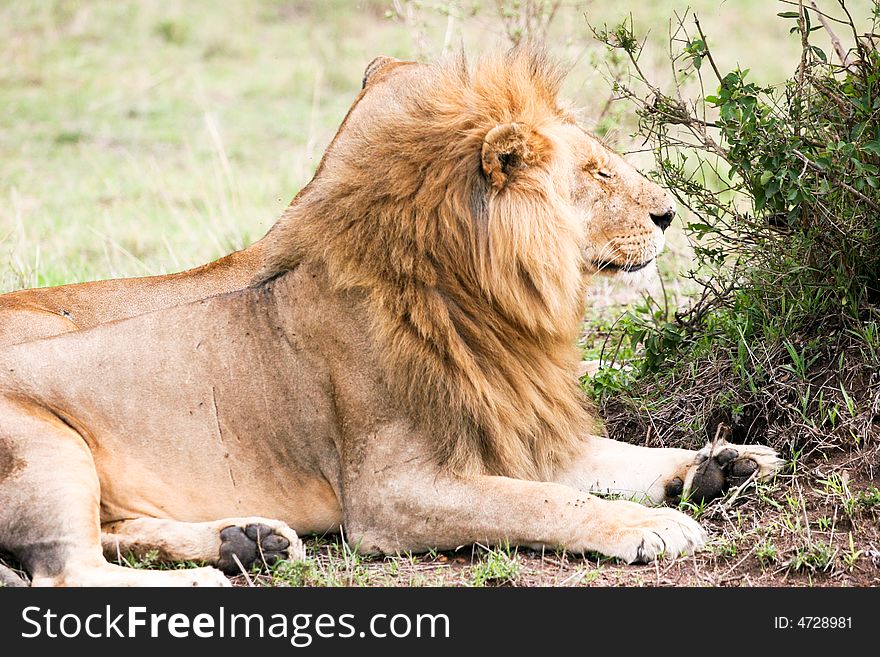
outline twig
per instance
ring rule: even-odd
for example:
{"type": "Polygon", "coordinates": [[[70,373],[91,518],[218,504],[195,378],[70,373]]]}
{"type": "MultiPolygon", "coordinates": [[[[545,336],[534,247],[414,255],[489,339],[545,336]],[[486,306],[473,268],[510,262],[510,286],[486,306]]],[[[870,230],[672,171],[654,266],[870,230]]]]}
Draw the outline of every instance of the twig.
{"type": "Polygon", "coordinates": [[[736,487],[730,496],[724,503],[721,508],[726,509],[731,507],[733,503],[738,497],[742,491],[746,489],[746,487],[757,479],[758,471],[757,468],[742,485],[736,487]]]}
{"type": "MultiPolygon", "coordinates": [[[[807,62],[809,50],[809,30],[807,26],[807,20],[806,11],[803,5],[803,0],[799,0],[798,6],[799,12],[798,25],[801,35],[801,39],[802,53],[797,75],[797,86],[800,91],[804,88],[804,82],[807,66],[807,62]]],[[[796,126],[796,133],[801,134],[800,126],[796,126]]]]}
{"type": "Polygon", "coordinates": [[[705,53],[719,82],[722,82],[722,77],[712,55],[707,43],[706,38],[703,32],[697,15],[694,13],[694,21],[703,44],[705,53]]]}
{"type": "Polygon", "coordinates": [[[253,581],[244,567],[242,563],[237,555],[233,553],[232,557],[236,564],[239,568],[244,576],[247,582],[249,587],[254,587],[253,581]]]}
{"type": "Polygon", "coordinates": [[[852,63],[840,40],[833,30],[825,15],[819,11],[815,1],[810,0],[811,9],[817,14],[820,22],[829,35],[832,45],[840,60],[843,66],[848,69],[852,63]]]}
{"type": "MultiPolygon", "coordinates": [[[[861,192],[842,181],[837,181],[835,183],[857,197],[868,205],[873,211],[880,213],[880,206],[870,198],[865,195],[861,192]]],[[[812,169],[818,172],[822,172],[821,168],[810,160],[796,149],[793,149],[792,152],[812,169]]]]}
{"type": "Polygon", "coordinates": [[[714,451],[714,447],[719,443],[719,439],[725,440],[730,433],[730,428],[723,423],[719,423],[716,430],[714,437],[712,441],[712,451],[714,451]]]}
{"type": "MultiPolygon", "coordinates": [[[[834,17],[824,13],[814,7],[814,12],[822,16],[827,19],[841,24],[848,25],[847,21],[840,19],[834,17]]],[[[778,2],[795,6],[799,6],[799,2],[792,0],[778,0],[778,2]]]]}
{"type": "Polygon", "coordinates": [[[558,586],[562,587],[568,584],[577,577],[577,580],[571,583],[571,586],[575,586],[587,575],[587,571],[588,570],[585,569],[577,571],[558,584],[558,586]]]}
{"type": "MultiPolygon", "coordinates": [[[[725,582],[733,572],[737,571],[742,564],[750,557],[754,554],[754,549],[752,549],[742,558],[737,562],[722,575],[720,579],[725,582]]],[[[737,579],[741,576],[738,575],[732,579],[737,579]]]]}
{"type": "MultiPolygon", "coordinates": [[[[838,0],[838,4],[839,4],[842,10],[847,16],[847,20],[843,22],[849,26],[854,38],[854,40],[858,47],[860,46],[859,35],[856,29],[854,20],[851,14],[847,8],[844,0],[838,0]]],[[[860,52],[863,56],[865,52],[862,52],[860,47],[860,52]]]]}

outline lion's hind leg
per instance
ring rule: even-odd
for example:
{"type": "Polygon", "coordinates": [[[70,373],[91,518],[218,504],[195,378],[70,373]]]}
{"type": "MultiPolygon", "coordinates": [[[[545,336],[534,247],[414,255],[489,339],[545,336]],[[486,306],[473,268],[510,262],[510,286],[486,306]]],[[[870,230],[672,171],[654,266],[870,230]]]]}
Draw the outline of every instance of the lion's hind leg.
{"type": "Polygon", "coordinates": [[[210,568],[170,571],[136,570],[109,564],[101,553],[99,517],[100,491],[98,478],[91,452],[82,436],[46,409],[30,402],[0,397],[0,548],[12,554],[30,575],[34,586],[226,586],[230,583],[217,569],[210,568]]]}
{"type": "Polygon", "coordinates": [[[160,561],[193,561],[215,565],[228,574],[237,574],[255,564],[264,563],[270,565],[279,560],[297,560],[305,558],[305,550],[296,533],[283,522],[259,517],[230,518],[206,522],[187,522],[147,517],[108,523],[103,526],[101,540],[105,557],[112,560],[129,554],[143,558],[153,551],[160,561]]]}

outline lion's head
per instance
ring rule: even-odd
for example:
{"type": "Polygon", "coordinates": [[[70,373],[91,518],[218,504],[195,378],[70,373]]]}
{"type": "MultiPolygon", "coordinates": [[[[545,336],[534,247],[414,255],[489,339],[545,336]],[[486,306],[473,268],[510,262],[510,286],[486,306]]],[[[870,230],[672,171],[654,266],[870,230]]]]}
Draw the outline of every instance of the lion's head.
{"type": "Polygon", "coordinates": [[[673,211],[668,196],[579,126],[570,110],[557,100],[561,71],[539,51],[521,49],[479,61],[471,71],[461,58],[450,63],[427,65],[380,58],[368,65],[362,91],[328,149],[312,182],[303,190],[270,234],[263,281],[303,262],[319,263],[338,287],[361,290],[374,313],[374,332],[389,387],[437,438],[438,457],[453,468],[532,478],[547,478],[589,429],[589,413],[573,378],[574,343],[582,311],[586,273],[632,271],[649,265],[659,253],[673,211]]]}

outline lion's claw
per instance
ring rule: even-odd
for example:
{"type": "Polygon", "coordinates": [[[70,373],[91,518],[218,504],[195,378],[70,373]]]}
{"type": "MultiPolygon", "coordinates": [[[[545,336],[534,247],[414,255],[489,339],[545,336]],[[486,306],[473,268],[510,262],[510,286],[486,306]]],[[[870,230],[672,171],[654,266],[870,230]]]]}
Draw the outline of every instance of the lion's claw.
{"type": "Polygon", "coordinates": [[[604,551],[611,556],[615,556],[629,563],[649,563],[663,556],[673,558],[686,553],[693,553],[704,546],[708,538],[705,531],[696,521],[676,510],[667,508],[652,509],[625,501],[615,501],[615,516],[619,524],[615,547],[604,551]]]}

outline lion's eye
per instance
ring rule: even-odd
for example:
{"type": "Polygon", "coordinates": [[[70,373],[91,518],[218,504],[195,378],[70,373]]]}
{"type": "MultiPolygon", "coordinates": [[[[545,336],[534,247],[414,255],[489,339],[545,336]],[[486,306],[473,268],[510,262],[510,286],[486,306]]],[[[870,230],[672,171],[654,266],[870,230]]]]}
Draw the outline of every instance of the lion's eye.
{"type": "Polygon", "coordinates": [[[604,170],[599,170],[595,173],[599,178],[606,179],[611,179],[614,175],[609,171],[602,169],[604,170]]]}

